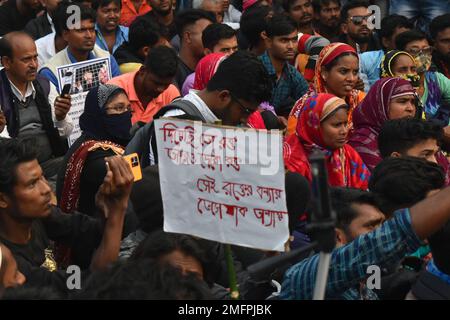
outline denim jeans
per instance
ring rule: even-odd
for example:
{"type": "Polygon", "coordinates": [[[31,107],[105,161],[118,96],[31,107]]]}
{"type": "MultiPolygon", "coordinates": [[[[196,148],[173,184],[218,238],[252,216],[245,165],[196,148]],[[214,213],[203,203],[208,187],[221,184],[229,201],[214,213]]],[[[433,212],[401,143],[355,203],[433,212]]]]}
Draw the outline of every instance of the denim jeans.
{"type": "Polygon", "coordinates": [[[450,12],[450,5],[448,0],[413,0],[415,1],[407,0],[390,0],[390,14],[397,14],[402,15],[413,21],[417,23],[417,27],[423,31],[428,33],[428,27],[431,21],[436,17],[444,14],[450,12]]]}

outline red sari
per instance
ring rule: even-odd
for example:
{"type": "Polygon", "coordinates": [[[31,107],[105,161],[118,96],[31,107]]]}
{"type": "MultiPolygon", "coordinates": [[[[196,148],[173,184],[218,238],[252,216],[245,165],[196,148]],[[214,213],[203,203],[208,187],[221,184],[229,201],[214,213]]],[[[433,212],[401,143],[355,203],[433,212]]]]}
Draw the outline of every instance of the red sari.
{"type": "Polygon", "coordinates": [[[329,94],[314,95],[305,102],[305,106],[300,115],[297,127],[296,132],[286,138],[283,149],[283,153],[285,164],[287,170],[299,173],[306,177],[312,183],[312,177],[309,159],[310,154],[315,150],[319,150],[325,153],[328,172],[329,185],[334,186],[350,187],[362,189],[367,189],[370,173],[357,152],[351,146],[346,144],[341,148],[333,150],[328,149],[324,144],[321,131],[321,121],[327,117],[330,113],[346,105],[344,100],[329,94]]]}

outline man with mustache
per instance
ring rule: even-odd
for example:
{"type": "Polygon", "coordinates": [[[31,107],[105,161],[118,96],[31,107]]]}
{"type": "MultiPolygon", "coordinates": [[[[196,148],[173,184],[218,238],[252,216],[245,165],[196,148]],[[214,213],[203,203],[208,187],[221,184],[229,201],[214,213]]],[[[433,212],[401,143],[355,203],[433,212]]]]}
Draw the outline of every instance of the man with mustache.
{"type": "Polygon", "coordinates": [[[450,13],[448,13],[437,17],[433,19],[429,27],[434,49],[433,54],[433,64],[437,71],[443,74],[448,78],[450,78],[450,13]]]}
{"type": "Polygon", "coordinates": [[[299,32],[305,34],[315,35],[313,24],[313,18],[314,12],[311,0],[284,0],[282,4],[286,14],[296,22],[299,32]]]}
{"type": "Polygon", "coordinates": [[[260,58],[269,74],[271,78],[273,90],[272,97],[269,103],[273,105],[278,115],[287,117],[295,102],[305,94],[308,88],[308,84],[300,73],[288,62],[295,58],[295,49],[297,46],[298,36],[298,32],[294,21],[285,15],[275,15],[267,21],[266,29],[261,34],[265,42],[267,50],[260,58]]]}
{"type": "Polygon", "coordinates": [[[96,18],[93,10],[87,7],[73,3],[72,7],[77,6],[80,14],[80,19],[79,23],[75,23],[71,13],[74,11],[66,12],[62,19],[66,23],[62,23],[62,35],[64,40],[67,41],[67,47],[63,50],[59,52],[43,66],[39,73],[49,80],[59,91],[58,82],[56,77],[57,71],[57,67],[98,58],[110,58],[112,77],[120,75],[119,67],[114,57],[107,51],[95,45],[96,38],[95,27],[96,18]]]}
{"type": "Polygon", "coordinates": [[[96,32],[96,44],[104,50],[109,51],[112,55],[124,42],[128,41],[128,27],[126,27],[119,25],[121,6],[121,0],[98,0],[93,3],[93,8],[96,12],[97,21],[95,26],[96,32]]]}
{"type": "Polygon", "coordinates": [[[369,27],[376,21],[372,21],[372,13],[368,10],[369,2],[364,0],[358,0],[347,3],[341,10],[341,21],[342,35],[335,39],[335,42],[341,42],[346,43],[352,46],[360,53],[368,51],[373,51],[382,49],[379,43],[374,37],[372,29],[369,27]]]}
{"type": "Polygon", "coordinates": [[[341,32],[339,28],[340,16],[340,9],[341,7],[340,0],[313,0],[312,3],[314,11],[314,28],[321,36],[326,38],[331,41],[334,37],[339,36],[341,32]]]}
{"type": "Polygon", "coordinates": [[[61,158],[65,153],[67,147],[62,138],[70,136],[73,126],[71,120],[67,114],[71,106],[70,96],[57,96],[55,88],[42,76],[37,75],[37,52],[35,44],[32,38],[24,32],[13,32],[4,36],[0,41],[0,55],[4,69],[0,71],[0,110],[4,115],[5,121],[4,125],[0,125],[0,135],[14,138],[22,138],[33,137],[39,151],[38,158],[47,179],[56,176],[61,158]]]}

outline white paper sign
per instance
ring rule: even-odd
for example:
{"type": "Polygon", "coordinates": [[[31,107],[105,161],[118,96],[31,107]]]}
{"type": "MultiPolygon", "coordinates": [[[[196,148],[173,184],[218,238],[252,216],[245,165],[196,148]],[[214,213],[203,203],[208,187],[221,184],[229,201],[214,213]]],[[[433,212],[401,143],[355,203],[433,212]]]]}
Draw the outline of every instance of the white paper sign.
{"type": "Polygon", "coordinates": [[[104,84],[111,79],[110,59],[108,58],[100,58],[72,64],[61,66],[57,68],[57,76],[59,89],[60,93],[65,84],[71,84],[71,88],[70,92],[71,98],[71,107],[69,113],[74,125],[73,130],[68,140],[70,147],[82,133],[79,126],[79,118],[84,110],[86,96],[90,89],[97,87],[100,83],[104,84]]]}
{"type": "Polygon", "coordinates": [[[215,241],[266,250],[284,251],[284,245],[289,235],[286,203],[284,165],[282,157],[282,134],[278,131],[268,132],[264,130],[242,129],[209,125],[196,122],[166,118],[155,120],[161,189],[164,209],[164,230],[168,232],[184,233],[215,241]]]}

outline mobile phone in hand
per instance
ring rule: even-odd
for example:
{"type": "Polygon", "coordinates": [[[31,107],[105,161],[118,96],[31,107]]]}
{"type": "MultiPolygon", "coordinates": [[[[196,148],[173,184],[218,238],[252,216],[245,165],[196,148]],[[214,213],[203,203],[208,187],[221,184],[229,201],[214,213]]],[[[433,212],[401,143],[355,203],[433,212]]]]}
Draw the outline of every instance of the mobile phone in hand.
{"type": "Polygon", "coordinates": [[[61,92],[61,96],[63,96],[69,94],[71,89],[71,84],[69,83],[67,84],[65,84],[61,92]]]}
{"type": "Polygon", "coordinates": [[[133,154],[123,156],[123,157],[129,164],[133,174],[134,178],[134,182],[138,181],[142,179],[142,173],[139,160],[139,155],[138,157],[137,153],[131,153],[133,154]]]}

